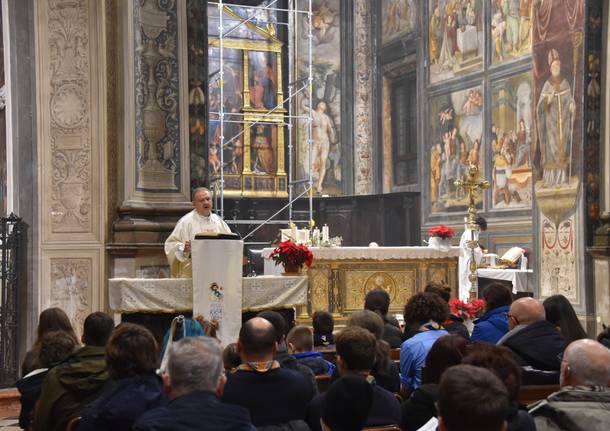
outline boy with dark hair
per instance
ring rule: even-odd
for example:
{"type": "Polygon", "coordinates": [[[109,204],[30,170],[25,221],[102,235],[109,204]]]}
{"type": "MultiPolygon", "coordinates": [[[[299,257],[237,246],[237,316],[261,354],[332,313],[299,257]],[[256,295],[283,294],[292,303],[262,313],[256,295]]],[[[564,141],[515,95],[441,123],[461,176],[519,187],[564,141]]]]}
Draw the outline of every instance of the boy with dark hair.
{"type": "Polygon", "coordinates": [[[392,349],[399,348],[403,340],[403,335],[399,327],[388,319],[387,313],[388,314],[390,303],[390,296],[384,289],[373,289],[367,293],[365,300],[364,309],[375,312],[382,317],[384,324],[382,339],[388,343],[392,349]]]}
{"type": "Polygon", "coordinates": [[[331,313],[324,311],[316,311],[312,317],[312,323],[314,334],[314,347],[326,347],[335,344],[333,333],[334,327],[334,320],[331,313]]]}
{"type": "Polygon", "coordinates": [[[313,335],[311,329],[305,326],[295,326],[288,334],[286,340],[288,347],[288,352],[301,364],[310,368],[315,375],[332,375],[335,369],[335,365],[325,360],[320,352],[313,351],[313,335]]]}
{"type": "MultiPolygon", "coordinates": [[[[374,335],[367,330],[359,327],[348,327],[341,331],[337,337],[336,342],[338,371],[341,377],[352,375],[366,378],[373,387],[373,400],[371,409],[366,421],[366,427],[400,424],[401,418],[400,406],[394,394],[376,384],[370,373],[375,361],[377,345],[377,341],[374,335]]],[[[308,407],[307,421],[312,431],[321,431],[320,421],[326,402],[326,394],[321,394],[312,400],[308,407]]]]}
{"type": "MultiPolygon", "coordinates": [[[[442,323],[443,327],[450,333],[455,333],[463,337],[468,341],[470,340],[470,334],[464,323],[463,319],[451,313],[449,313],[448,319],[442,323]]],[[[449,303],[451,298],[451,288],[445,284],[433,281],[429,281],[425,287],[424,292],[434,293],[441,297],[445,302],[449,303]]]]}
{"type": "Polygon", "coordinates": [[[509,395],[505,386],[492,372],[485,369],[468,365],[459,365],[448,368],[443,375],[440,383],[438,407],[438,431],[504,431],[506,427],[506,418],[509,412],[509,395]]]}

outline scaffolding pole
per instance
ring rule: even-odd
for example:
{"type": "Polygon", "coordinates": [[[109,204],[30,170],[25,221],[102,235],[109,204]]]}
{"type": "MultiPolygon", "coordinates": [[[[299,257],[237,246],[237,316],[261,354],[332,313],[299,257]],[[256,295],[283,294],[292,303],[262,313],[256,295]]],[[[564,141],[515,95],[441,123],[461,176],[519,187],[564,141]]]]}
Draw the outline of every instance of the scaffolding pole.
{"type": "MultiPolygon", "coordinates": [[[[307,0],[307,10],[300,10],[298,0],[288,0],[288,9],[273,7],[279,0],[274,0],[263,6],[238,6],[244,9],[255,11],[225,32],[223,16],[224,9],[229,6],[222,0],[207,2],[211,5],[217,5],[219,18],[219,77],[220,101],[219,112],[210,112],[210,115],[218,115],[220,138],[220,174],[214,181],[214,189],[220,195],[220,205],[215,205],[224,219],[224,190],[225,186],[224,173],[225,164],[224,157],[224,148],[259,124],[269,124],[266,120],[244,121],[245,114],[225,112],[224,89],[224,39],[240,27],[255,20],[259,11],[287,12],[287,23],[276,20],[275,25],[288,25],[288,96],[280,104],[261,115],[262,118],[275,112],[287,104],[284,123],[271,122],[272,124],[287,127],[288,168],[288,203],[266,220],[226,220],[230,224],[249,224],[258,225],[243,238],[247,239],[266,224],[289,224],[295,222],[306,222],[302,220],[294,220],[293,203],[307,194],[309,207],[307,224],[312,227],[313,219],[313,174],[312,170],[313,144],[313,38],[312,21],[313,17],[312,0],[307,0]],[[299,130],[299,121],[307,121],[306,134],[308,160],[304,179],[296,179],[292,166],[296,167],[294,134],[299,130]],[[297,29],[299,15],[307,15],[307,78],[299,78],[299,70],[297,62],[297,29]],[[304,91],[308,92],[309,105],[306,116],[293,114],[293,104],[297,104],[297,97],[304,91]],[[225,142],[225,123],[237,123],[245,125],[239,133],[225,142]],[[288,209],[288,220],[275,220],[286,209],[288,209]],[[304,185],[302,192],[296,194],[294,188],[299,185],[304,185]],[[304,85],[297,85],[304,80],[304,85]]],[[[219,199],[215,191],[215,200],[219,199]]]]}

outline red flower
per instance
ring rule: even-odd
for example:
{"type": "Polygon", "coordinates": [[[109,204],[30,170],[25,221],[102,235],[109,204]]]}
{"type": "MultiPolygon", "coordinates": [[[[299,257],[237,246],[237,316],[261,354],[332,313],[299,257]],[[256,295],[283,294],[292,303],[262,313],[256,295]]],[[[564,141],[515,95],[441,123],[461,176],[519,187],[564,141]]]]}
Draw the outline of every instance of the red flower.
{"type": "Polygon", "coordinates": [[[454,230],[444,225],[438,225],[440,226],[435,226],[430,228],[428,231],[429,236],[432,237],[440,237],[445,239],[453,237],[455,233],[454,230]]]}
{"type": "Polygon", "coordinates": [[[298,245],[289,240],[281,243],[278,246],[272,253],[270,257],[275,261],[276,265],[281,263],[284,264],[296,265],[300,267],[304,265],[309,267],[313,262],[313,255],[307,246],[303,244],[298,245]]]}
{"type": "Polygon", "coordinates": [[[476,299],[469,302],[465,302],[459,299],[453,298],[449,303],[451,313],[459,317],[470,319],[473,319],[477,317],[484,311],[485,307],[485,301],[482,299],[476,299]]]}

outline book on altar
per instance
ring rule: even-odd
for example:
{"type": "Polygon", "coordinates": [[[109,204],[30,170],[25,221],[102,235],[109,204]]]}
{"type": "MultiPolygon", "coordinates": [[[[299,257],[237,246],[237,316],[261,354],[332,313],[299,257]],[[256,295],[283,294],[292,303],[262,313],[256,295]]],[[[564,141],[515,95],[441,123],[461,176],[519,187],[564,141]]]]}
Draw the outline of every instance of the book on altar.
{"type": "Polygon", "coordinates": [[[520,259],[522,258],[524,251],[521,247],[513,247],[507,251],[499,260],[504,263],[512,266],[516,266],[520,259]]]}

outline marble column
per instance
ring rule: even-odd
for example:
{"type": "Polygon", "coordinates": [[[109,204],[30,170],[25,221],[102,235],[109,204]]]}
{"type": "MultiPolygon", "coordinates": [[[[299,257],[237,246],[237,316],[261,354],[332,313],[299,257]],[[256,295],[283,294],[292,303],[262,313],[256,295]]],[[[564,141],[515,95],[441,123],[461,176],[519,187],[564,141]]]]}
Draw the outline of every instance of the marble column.
{"type": "Polygon", "coordinates": [[[372,96],[373,92],[372,47],[371,2],[367,0],[354,0],[354,82],[353,86],[354,96],[353,110],[354,114],[354,189],[355,195],[369,194],[373,193],[374,189],[372,122],[373,106],[372,96]]]}
{"type": "Polygon", "coordinates": [[[105,276],[106,174],[106,92],[105,85],[106,55],[104,47],[105,1],[93,0],[38,0],[35,4],[37,105],[37,146],[40,159],[38,169],[38,193],[32,199],[38,199],[38,228],[40,270],[38,280],[40,288],[38,297],[39,309],[56,306],[65,310],[77,331],[81,331],[84,318],[92,311],[104,308],[105,276]]]}

